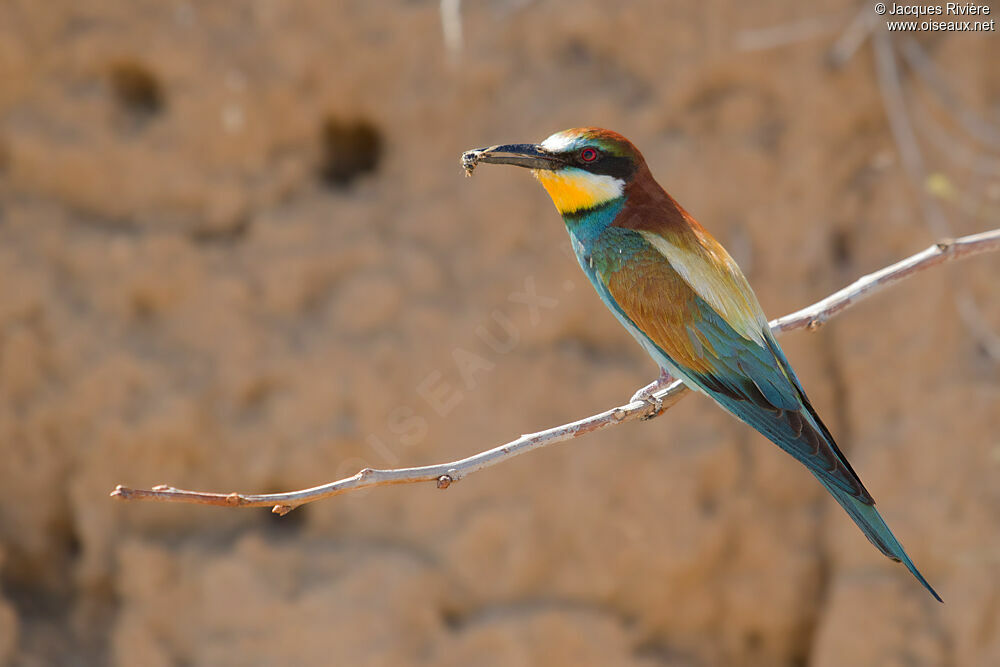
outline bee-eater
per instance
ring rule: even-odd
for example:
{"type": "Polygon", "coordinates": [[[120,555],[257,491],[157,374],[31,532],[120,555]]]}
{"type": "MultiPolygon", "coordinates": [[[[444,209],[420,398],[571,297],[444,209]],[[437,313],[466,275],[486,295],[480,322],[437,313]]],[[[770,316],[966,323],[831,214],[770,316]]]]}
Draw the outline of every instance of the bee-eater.
{"type": "Polygon", "coordinates": [[[652,394],[675,378],[712,398],[720,406],[754,428],[808,468],[882,553],[905,566],[938,601],[942,601],[912,562],[875,507],[873,499],[819,417],[769,327],[767,318],[743,273],[724,248],[655,181],[642,155],[630,141],[615,132],[597,128],[576,128],[554,134],[538,144],[501,145],[467,152],[461,159],[468,172],[480,162],[527,167],[547,191],[565,223],[577,260],[604,303],[660,367],[660,379],[637,392],[632,400],[652,400],[652,394]]]}

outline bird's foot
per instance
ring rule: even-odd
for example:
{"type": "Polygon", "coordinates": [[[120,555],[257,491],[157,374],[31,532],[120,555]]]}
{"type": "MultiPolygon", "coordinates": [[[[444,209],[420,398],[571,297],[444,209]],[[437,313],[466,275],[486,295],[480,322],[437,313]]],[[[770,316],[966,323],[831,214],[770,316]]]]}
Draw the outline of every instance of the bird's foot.
{"type": "Polygon", "coordinates": [[[640,419],[645,420],[651,419],[659,414],[663,406],[663,402],[662,398],[656,397],[656,393],[668,387],[676,381],[675,378],[665,371],[661,371],[660,376],[654,381],[643,387],[634,393],[629,402],[632,403],[640,401],[648,403],[652,408],[640,419]]]}

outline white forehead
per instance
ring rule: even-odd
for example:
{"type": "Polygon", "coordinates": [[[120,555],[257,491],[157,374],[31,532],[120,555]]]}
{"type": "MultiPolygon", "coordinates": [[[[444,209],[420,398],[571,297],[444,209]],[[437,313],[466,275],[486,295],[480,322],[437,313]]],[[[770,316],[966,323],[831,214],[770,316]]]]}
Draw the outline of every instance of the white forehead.
{"type": "Polygon", "coordinates": [[[563,152],[572,148],[578,137],[574,135],[563,132],[558,132],[545,139],[540,145],[545,151],[552,152],[563,152]]]}

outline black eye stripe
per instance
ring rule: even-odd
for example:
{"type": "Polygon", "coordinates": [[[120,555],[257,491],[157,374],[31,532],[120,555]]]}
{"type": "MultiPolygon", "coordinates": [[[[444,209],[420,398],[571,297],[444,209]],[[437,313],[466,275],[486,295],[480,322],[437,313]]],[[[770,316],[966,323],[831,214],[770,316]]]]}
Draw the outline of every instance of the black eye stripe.
{"type": "Polygon", "coordinates": [[[619,156],[605,154],[598,160],[588,163],[582,163],[580,167],[588,172],[601,175],[607,175],[627,180],[634,174],[636,166],[634,161],[628,158],[619,156]]]}
{"type": "Polygon", "coordinates": [[[635,160],[629,157],[601,151],[590,146],[558,154],[568,166],[574,166],[590,173],[601,175],[607,175],[626,180],[630,179],[635,172],[636,168],[635,160]],[[594,151],[594,157],[589,160],[584,160],[584,152],[594,151]]]}

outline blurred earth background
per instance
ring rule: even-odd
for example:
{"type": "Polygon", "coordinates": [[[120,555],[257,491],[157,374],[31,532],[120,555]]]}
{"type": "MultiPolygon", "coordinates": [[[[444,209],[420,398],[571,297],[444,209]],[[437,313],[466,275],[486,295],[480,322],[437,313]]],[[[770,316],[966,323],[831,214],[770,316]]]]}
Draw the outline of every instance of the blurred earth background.
{"type": "Polygon", "coordinates": [[[567,126],[598,125],[620,130],[643,150],[658,180],[733,252],[772,318],[811,303],[855,278],[925,248],[937,238],[996,228],[1000,209],[1000,47],[996,33],[876,33],[897,69],[888,80],[866,35],[867,5],[841,0],[696,3],[496,0],[464,3],[445,36],[439,2],[296,1],[2,0],[0,18],[0,662],[15,665],[997,665],[1000,651],[1000,259],[988,255],[922,274],[842,315],[815,333],[793,332],[781,341],[815,403],[916,563],[947,602],[940,606],[899,566],[882,557],[799,464],[702,397],[689,397],[656,422],[630,424],[518,458],[439,492],[431,485],[377,489],[300,508],[282,519],[260,510],[117,503],[107,497],[116,483],[264,493],[310,486],[374,467],[446,461],[618,405],[656,375],[652,362],[605,310],[571,257],[563,226],[543,190],[521,169],[484,167],[466,181],[457,162],[462,150],[498,143],[536,141],[567,126]],[[886,108],[901,92],[922,162],[908,172],[886,108]],[[547,300],[534,312],[516,295],[532,289],[547,300]],[[843,58],[833,67],[828,52],[840,41],[843,58]]]}

